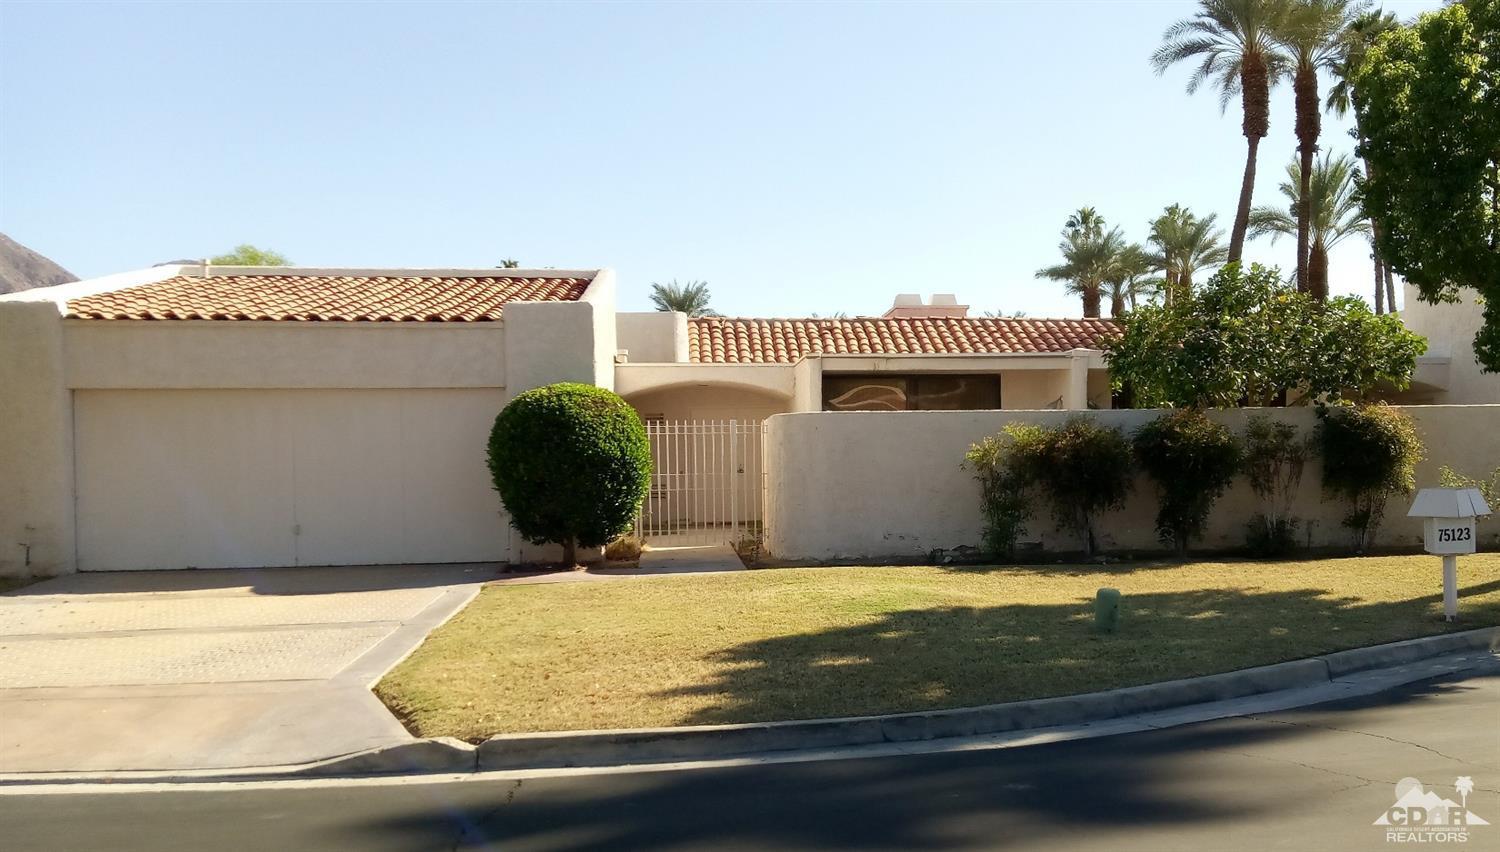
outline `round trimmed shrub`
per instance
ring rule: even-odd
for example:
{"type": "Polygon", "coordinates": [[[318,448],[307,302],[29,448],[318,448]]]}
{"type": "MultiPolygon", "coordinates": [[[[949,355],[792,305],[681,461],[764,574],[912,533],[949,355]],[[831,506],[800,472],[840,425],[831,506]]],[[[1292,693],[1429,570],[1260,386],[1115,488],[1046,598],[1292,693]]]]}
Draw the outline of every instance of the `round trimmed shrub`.
{"type": "Polygon", "coordinates": [[[649,488],[651,469],[650,443],[638,414],[621,397],[607,390],[585,384],[559,383],[527,391],[514,398],[497,417],[488,443],[488,460],[493,480],[517,531],[531,544],[562,543],[565,563],[576,564],[576,546],[601,547],[630,528],[649,488]]]}
{"type": "Polygon", "coordinates": [[[1211,420],[1199,409],[1183,409],[1166,413],[1137,429],[1133,441],[1135,455],[1142,467],[1156,484],[1159,496],[1159,509],[1156,519],[1157,532],[1163,542],[1174,545],[1179,554],[1185,553],[1190,538],[1201,535],[1213,504],[1230,485],[1241,466],[1242,456],[1240,445],[1228,428],[1211,420]]]}

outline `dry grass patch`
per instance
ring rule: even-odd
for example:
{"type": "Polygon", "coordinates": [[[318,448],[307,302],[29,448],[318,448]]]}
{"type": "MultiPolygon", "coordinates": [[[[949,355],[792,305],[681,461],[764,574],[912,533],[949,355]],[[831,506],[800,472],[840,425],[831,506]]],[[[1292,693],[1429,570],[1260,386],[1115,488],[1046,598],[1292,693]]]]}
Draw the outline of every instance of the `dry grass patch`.
{"type": "Polygon", "coordinates": [[[1500,553],[1461,559],[1461,623],[1447,626],[1441,619],[1441,570],[1437,557],[1413,556],[1283,562],[1214,562],[1132,565],[1112,569],[1093,566],[804,568],[547,585],[492,585],[379,684],[377,692],[420,735],[480,740],[495,733],[724,723],[866,714],[963,706],[1075,693],[1231,670],[1453,630],[1500,624],[1500,553]],[[1091,600],[1099,586],[1118,587],[1125,595],[1121,631],[1107,637],[1092,630],[1091,600]]]}

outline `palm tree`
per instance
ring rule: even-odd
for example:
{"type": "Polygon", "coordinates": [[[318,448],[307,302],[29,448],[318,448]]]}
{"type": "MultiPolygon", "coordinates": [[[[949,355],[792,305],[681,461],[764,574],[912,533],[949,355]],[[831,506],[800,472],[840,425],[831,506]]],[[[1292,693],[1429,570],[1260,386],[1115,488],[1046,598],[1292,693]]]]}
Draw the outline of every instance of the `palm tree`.
{"type": "Polygon", "coordinates": [[[1294,158],[1287,168],[1287,180],[1279,185],[1280,191],[1290,203],[1288,208],[1256,207],[1251,214],[1251,236],[1272,235],[1273,242],[1282,235],[1296,235],[1298,228],[1298,213],[1302,208],[1301,186],[1311,187],[1307,206],[1310,216],[1310,242],[1308,262],[1309,292],[1320,301],[1326,300],[1328,293],[1328,250],[1351,234],[1370,234],[1370,224],[1363,214],[1356,197],[1356,176],[1353,158],[1348,155],[1333,156],[1326,152],[1315,164],[1310,180],[1303,182],[1300,161],[1294,158]]]}
{"type": "Polygon", "coordinates": [[[680,285],[675,279],[667,285],[653,283],[650,298],[658,311],[676,311],[685,313],[692,317],[719,315],[709,307],[710,294],[707,283],[703,281],[691,281],[680,285]]]}
{"type": "Polygon", "coordinates": [[[514,259],[507,258],[502,260],[496,268],[507,269],[514,269],[519,268],[519,262],[514,259]]]}
{"type": "Polygon", "coordinates": [[[1356,17],[1366,11],[1366,0],[1359,0],[1351,6],[1351,0],[1297,0],[1276,29],[1275,38],[1291,57],[1295,110],[1295,125],[1303,184],[1299,193],[1303,206],[1298,212],[1296,281],[1298,289],[1305,292],[1309,289],[1308,272],[1311,192],[1309,187],[1321,129],[1321,105],[1318,87],[1319,70],[1336,71],[1343,52],[1345,31],[1356,17]]]}
{"type": "Polygon", "coordinates": [[[1194,273],[1203,269],[1222,265],[1226,262],[1228,250],[1222,243],[1223,231],[1216,228],[1216,213],[1200,219],[1187,208],[1174,204],[1165,209],[1162,215],[1152,222],[1148,240],[1156,250],[1149,256],[1154,268],[1164,274],[1164,297],[1170,304],[1176,295],[1190,292],[1194,273]]]}
{"type": "Polygon", "coordinates": [[[1119,255],[1127,247],[1121,229],[1117,227],[1105,233],[1103,219],[1095,216],[1093,224],[1075,226],[1075,217],[1069,219],[1059,249],[1065,259],[1063,263],[1038,270],[1035,276],[1065,282],[1067,292],[1081,297],[1084,317],[1095,318],[1100,317],[1103,288],[1118,273],[1115,268],[1119,255]]]}
{"type": "Polygon", "coordinates": [[[1105,225],[1105,220],[1091,205],[1081,208],[1069,216],[1065,223],[1065,231],[1072,233],[1079,233],[1097,237],[1102,233],[1105,225]]]}
{"type": "Polygon", "coordinates": [[[1125,312],[1127,303],[1130,310],[1135,310],[1141,298],[1149,298],[1158,290],[1160,279],[1146,277],[1155,269],[1151,256],[1141,244],[1129,244],[1122,248],[1109,266],[1109,276],[1105,282],[1111,301],[1110,318],[1118,318],[1125,312]]]}
{"type": "Polygon", "coordinates": [[[1247,141],[1247,157],[1226,260],[1240,262],[1248,227],[1259,142],[1267,135],[1269,126],[1269,95],[1271,87],[1285,75],[1291,61],[1273,39],[1290,7],[1289,0],[1200,0],[1198,14],[1173,25],[1164,33],[1163,42],[1151,58],[1159,75],[1181,60],[1202,58],[1186,87],[1193,94],[1207,81],[1219,91],[1222,110],[1236,94],[1242,99],[1242,131],[1247,141]]]}
{"type": "MultiPolygon", "coordinates": [[[[1358,98],[1350,80],[1355,69],[1361,65],[1369,49],[1379,36],[1400,26],[1395,14],[1381,10],[1366,12],[1355,17],[1342,33],[1339,55],[1333,69],[1336,80],[1325,102],[1326,108],[1341,117],[1348,113],[1358,98]]],[[[1393,271],[1380,255],[1372,237],[1372,255],[1374,263],[1376,313],[1382,313],[1388,296],[1389,310],[1394,313],[1396,306],[1393,271]]],[[[1366,142],[1356,114],[1355,136],[1361,146],[1366,142]]],[[[1371,219],[1372,236],[1381,232],[1381,222],[1371,219]]],[[[1365,174],[1369,174],[1370,164],[1365,160],[1365,174]]]]}

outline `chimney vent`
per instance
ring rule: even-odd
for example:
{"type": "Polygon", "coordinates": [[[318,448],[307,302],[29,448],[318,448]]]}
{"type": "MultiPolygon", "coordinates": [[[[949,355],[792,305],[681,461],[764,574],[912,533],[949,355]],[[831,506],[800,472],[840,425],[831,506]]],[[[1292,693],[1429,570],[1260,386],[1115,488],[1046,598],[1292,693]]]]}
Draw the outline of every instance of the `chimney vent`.
{"type": "Polygon", "coordinates": [[[963,318],[967,316],[969,306],[958,304],[955,294],[934,294],[930,302],[924,303],[919,294],[898,294],[895,299],[891,308],[882,315],[886,318],[963,318]]]}

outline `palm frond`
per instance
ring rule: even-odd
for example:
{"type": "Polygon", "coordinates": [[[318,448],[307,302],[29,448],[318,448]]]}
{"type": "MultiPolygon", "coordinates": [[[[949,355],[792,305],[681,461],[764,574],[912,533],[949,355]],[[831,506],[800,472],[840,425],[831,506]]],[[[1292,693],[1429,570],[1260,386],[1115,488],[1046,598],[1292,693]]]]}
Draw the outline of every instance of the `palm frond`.
{"type": "Polygon", "coordinates": [[[709,307],[710,293],[706,281],[689,281],[680,285],[675,279],[667,284],[653,283],[650,298],[657,311],[679,311],[694,317],[703,316],[717,316],[716,312],[709,307]]]}

